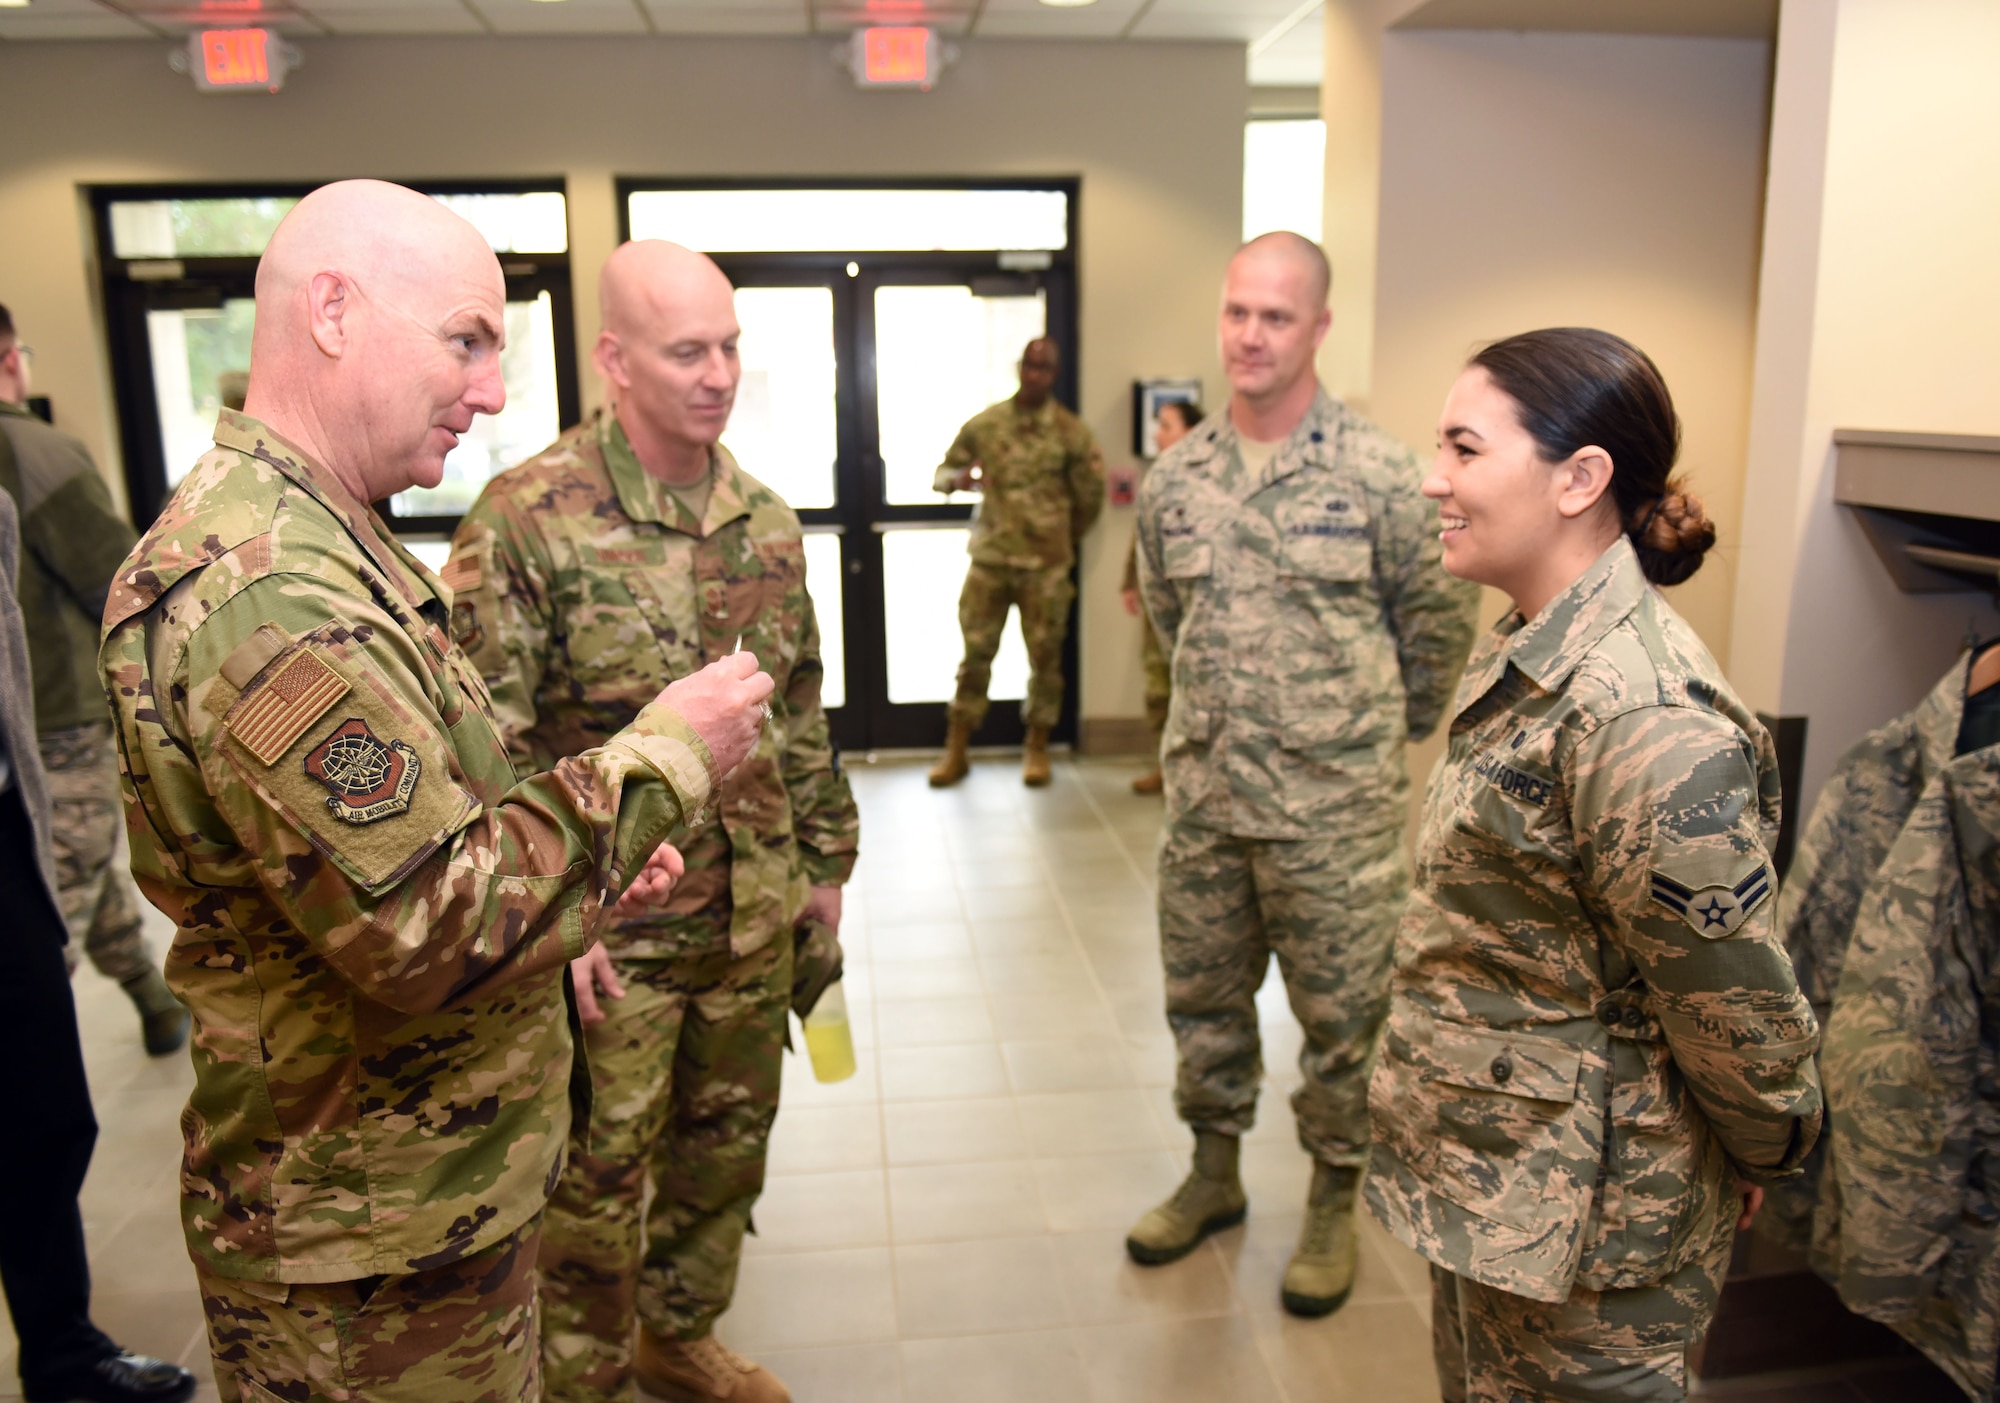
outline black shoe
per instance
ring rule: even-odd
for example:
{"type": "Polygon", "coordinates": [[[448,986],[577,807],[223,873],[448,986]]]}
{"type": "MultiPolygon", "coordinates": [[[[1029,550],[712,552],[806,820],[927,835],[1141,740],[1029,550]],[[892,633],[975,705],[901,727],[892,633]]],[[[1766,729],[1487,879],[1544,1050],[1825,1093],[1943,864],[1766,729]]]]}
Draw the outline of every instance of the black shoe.
{"type": "Polygon", "coordinates": [[[192,1017],[186,1008],[176,1003],[172,1009],[145,1014],[142,1018],[142,1034],[145,1050],[151,1057],[162,1057],[177,1051],[187,1042],[192,1017]]]}
{"type": "Polygon", "coordinates": [[[170,1362],[146,1356],[122,1352],[98,1360],[62,1376],[40,1381],[24,1391],[28,1403],[182,1403],[194,1393],[196,1382],[193,1373],[170,1362]]]}

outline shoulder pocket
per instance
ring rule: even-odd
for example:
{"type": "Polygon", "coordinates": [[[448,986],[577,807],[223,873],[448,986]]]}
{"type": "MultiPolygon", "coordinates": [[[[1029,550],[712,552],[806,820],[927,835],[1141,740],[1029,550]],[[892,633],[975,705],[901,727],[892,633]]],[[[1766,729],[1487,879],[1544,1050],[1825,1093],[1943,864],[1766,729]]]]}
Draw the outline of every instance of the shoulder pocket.
{"type": "MultiPolygon", "coordinates": [[[[373,893],[394,883],[442,845],[479,806],[455,780],[450,752],[438,730],[403,698],[396,696],[370,671],[355,667],[339,646],[313,635],[292,644],[260,669],[222,715],[216,747],[252,792],[352,880],[373,893]]],[[[223,667],[225,681],[237,653],[223,667]]]]}

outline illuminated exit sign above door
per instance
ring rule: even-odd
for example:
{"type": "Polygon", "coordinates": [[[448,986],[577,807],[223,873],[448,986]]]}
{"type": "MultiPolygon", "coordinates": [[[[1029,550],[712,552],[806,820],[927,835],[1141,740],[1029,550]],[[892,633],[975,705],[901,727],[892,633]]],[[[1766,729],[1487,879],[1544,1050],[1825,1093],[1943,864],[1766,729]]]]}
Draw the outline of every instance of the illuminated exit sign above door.
{"type": "Polygon", "coordinates": [[[191,74],[199,91],[207,92],[279,91],[288,72],[301,62],[298,51],[276,34],[262,27],[197,30],[188,36],[186,53],[175,52],[173,67],[191,74]]]}
{"type": "Polygon", "coordinates": [[[935,31],[924,26],[875,26],[854,31],[850,41],[849,63],[858,87],[869,88],[931,90],[946,57],[935,31]]]}

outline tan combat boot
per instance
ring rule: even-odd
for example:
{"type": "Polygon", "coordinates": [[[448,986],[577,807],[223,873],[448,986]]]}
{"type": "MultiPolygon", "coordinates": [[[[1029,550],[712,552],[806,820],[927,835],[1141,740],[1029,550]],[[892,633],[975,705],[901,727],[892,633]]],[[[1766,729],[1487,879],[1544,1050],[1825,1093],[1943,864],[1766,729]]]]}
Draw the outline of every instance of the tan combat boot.
{"type": "Polygon", "coordinates": [[[1316,1161],[1300,1242],[1288,1264],[1282,1280],[1281,1301],[1288,1313],[1315,1319],[1332,1313],[1344,1303],[1351,1289],[1355,1275],[1358,1247],[1354,1221],[1362,1169],[1351,1166],[1334,1166],[1316,1161]]]}
{"type": "Polygon", "coordinates": [[[688,1342],[640,1329],[633,1371],[642,1390],[669,1403],[714,1403],[722,1399],[732,1403],[790,1403],[791,1393],[773,1373],[738,1355],[710,1335],[688,1342]]]}
{"type": "Polygon", "coordinates": [[[1133,793],[1143,795],[1159,795],[1163,789],[1163,771],[1156,765],[1152,770],[1133,779],[1130,786],[1133,793]]]}
{"type": "Polygon", "coordinates": [[[1238,1174],[1239,1141],[1236,1137],[1198,1129],[1193,1167],[1188,1177],[1168,1200],[1149,1211],[1135,1226],[1125,1241],[1129,1257],[1138,1264],[1151,1266],[1172,1262],[1190,1253],[1206,1236],[1243,1222],[1248,1202],[1238,1174]]]}
{"type": "Polygon", "coordinates": [[[962,720],[952,719],[949,724],[945,755],[929,773],[928,780],[930,787],[939,788],[953,786],[964,778],[969,770],[967,751],[972,728],[962,720]]]}
{"type": "Polygon", "coordinates": [[[1031,787],[1043,787],[1051,782],[1051,767],[1047,749],[1049,734],[1048,727],[1029,727],[1025,741],[1022,772],[1024,784],[1031,787]]]}

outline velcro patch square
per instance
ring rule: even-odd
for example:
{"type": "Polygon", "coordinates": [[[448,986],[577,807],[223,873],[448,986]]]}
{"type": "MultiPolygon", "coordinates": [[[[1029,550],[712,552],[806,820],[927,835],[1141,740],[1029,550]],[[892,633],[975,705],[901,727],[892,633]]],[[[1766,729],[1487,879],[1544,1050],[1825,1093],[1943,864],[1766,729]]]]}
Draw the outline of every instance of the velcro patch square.
{"type": "Polygon", "coordinates": [[[225,724],[244,749],[266,767],[274,765],[309,727],[349,690],[349,684],[309,646],[298,650],[234,706],[225,724]]]}

